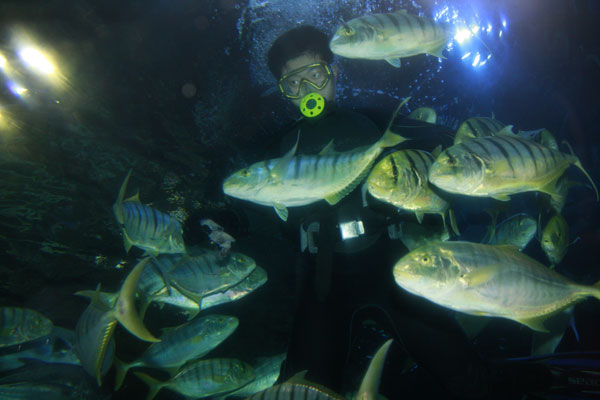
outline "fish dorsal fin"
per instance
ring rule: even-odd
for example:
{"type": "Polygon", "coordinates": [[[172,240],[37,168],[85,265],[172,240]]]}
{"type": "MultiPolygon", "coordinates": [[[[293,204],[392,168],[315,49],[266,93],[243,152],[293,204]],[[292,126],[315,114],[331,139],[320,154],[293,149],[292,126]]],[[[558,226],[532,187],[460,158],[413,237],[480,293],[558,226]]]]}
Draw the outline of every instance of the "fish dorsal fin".
{"type": "Polygon", "coordinates": [[[139,190],[136,194],[124,200],[124,202],[134,202],[141,203],[139,196],[139,190]]]}
{"type": "Polygon", "coordinates": [[[113,205],[113,210],[116,218],[119,223],[123,224],[124,220],[122,209],[120,206],[123,202],[123,200],[127,186],[129,180],[133,169],[130,169],[127,174],[121,185],[117,200],[113,205]]]}
{"type": "Polygon", "coordinates": [[[356,400],[363,399],[376,399],[381,376],[383,369],[385,358],[393,339],[389,339],[381,346],[375,354],[370,363],[366,373],[362,380],[359,390],[355,398],[356,400]]]}
{"type": "Polygon", "coordinates": [[[307,371],[308,370],[305,370],[301,371],[292,376],[287,382],[288,383],[306,383],[307,381],[305,378],[307,371]]]}
{"type": "Polygon", "coordinates": [[[402,101],[399,105],[394,111],[387,125],[385,133],[390,132],[390,129],[393,123],[396,118],[399,111],[411,98],[411,96],[409,96],[402,100],[402,101]]]}
{"type": "Polygon", "coordinates": [[[135,308],[135,294],[137,290],[137,285],[142,272],[145,266],[151,258],[147,257],[138,263],[133,270],[129,273],[122,286],[113,312],[115,317],[128,331],[142,340],[153,342],[161,341],[154,337],[145,327],[135,308]]]}
{"type": "Polygon", "coordinates": [[[513,125],[508,125],[504,127],[497,133],[497,135],[512,136],[519,136],[512,131],[513,127],[513,125]]]}
{"type": "Polygon", "coordinates": [[[337,153],[334,148],[334,139],[332,139],[318,154],[318,155],[323,156],[335,154],[337,153]]]}
{"type": "Polygon", "coordinates": [[[438,145],[436,148],[435,147],[431,153],[431,154],[434,158],[434,159],[438,157],[442,150],[442,145],[438,145]]]}
{"type": "Polygon", "coordinates": [[[400,68],[401,66],[401,60],[398,56],[398,58],[386,58],[385,61],[386,61],[391,65],[396,68],[400,68]]]}
{"type": "Polygon", "coordinates": [[[407,14],[407,11],[405,9],[402,9],[395,11],[394,14],[407,14]]]}
{"type": "Polygon", "coordinates": [[[299,129],[297,139],[293,147],[282,157],[277,161],[270,173],[272,178],[276,180],[280,180],[284,177],[290,161],[291,161],[294,156],[296,152],[299,141],[300,131],[299,129]]]}

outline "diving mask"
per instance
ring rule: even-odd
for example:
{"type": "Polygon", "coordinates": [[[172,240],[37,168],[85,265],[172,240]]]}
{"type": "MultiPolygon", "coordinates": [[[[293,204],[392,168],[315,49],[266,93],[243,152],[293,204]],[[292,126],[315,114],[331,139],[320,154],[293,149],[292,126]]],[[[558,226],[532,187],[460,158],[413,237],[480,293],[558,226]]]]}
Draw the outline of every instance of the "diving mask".
{"type": "Polygon", "coordinates": [[[330,65],[323,63],[313,63],[294,70],[282,76],[278,83],[280,89],[284,96],[290,99],[297,99],[301,98],[301,89],[304,84],[311,86],[316,90],[321,90],[326,86],[330,79],[332,73],[330,65]]]}

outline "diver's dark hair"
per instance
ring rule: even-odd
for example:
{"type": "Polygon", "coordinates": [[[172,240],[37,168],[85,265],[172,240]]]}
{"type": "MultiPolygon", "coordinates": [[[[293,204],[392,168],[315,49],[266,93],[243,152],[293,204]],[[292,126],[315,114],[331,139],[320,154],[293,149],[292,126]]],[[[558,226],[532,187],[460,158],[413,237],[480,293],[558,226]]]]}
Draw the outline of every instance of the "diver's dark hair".
{"type": "Polygon", "coordinates": [[[278,81],[281,78],[283,66],[290,60],[306,53],[316,55],[329,64],[333,59],[333,54],[329,47],[329,40],[328,36],[318,29],[312,26],[301,26],[292,29],[284,33],[277,38],[269,50],[267,58],[268,67],[273,75],[278,81]]]}

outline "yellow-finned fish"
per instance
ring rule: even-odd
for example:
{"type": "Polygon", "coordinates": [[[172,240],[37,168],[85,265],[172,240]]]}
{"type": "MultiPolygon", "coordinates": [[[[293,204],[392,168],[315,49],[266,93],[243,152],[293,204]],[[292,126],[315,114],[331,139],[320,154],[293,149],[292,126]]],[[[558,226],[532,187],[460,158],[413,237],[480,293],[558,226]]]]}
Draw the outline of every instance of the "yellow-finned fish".
{"type": "Polygon", "coordinates": [[[556,214],[548,221],[542,232],[541,239],[541,246],[544,252],[551,263],[550,268],[554,268],[555,265],[560,263],[566,254],[570,242],[569,237],[570,233],[568,223],[562,215],[556,214]]]}
{"type": "Polygon", "coordinates": [[[516,135],[512,134],[493,136],[475,139],[452,146],[441,153],[429,169],[429,182],[448,192],[474,196],[485,196],[504,201],[510,200],[509,195],[530,191],[541,191],[555,198],[555,183],[571,163],[579,168],[591,182],[598,198],[598,191],[591,178],[584,169],[579,159],[573,154],[562,153],[516,135]]]}
{"type": "Polygon", "coordinates": [[[554,150],[559,151],[558,145],[555,138],[549,130],[543,128],[535,130],[527,131],[519,131],[518,134],[520,136],[527,139],[532,140],[554,150]]]}
{"type": "Polygon", "coordinates": [[[223,191],[227,195],[274,208],[278,216],[285,222],[288,217],[288,207],[303,206],[325,199],[330,205],[336,204],[349,193],[366,177],[373,162],[384,149],[408,140],[390,131],[390,125],[398,111],[410,98],[406,98],[397,108],[383,136],[371,146],[339,153],[332,150],[333,140],[317,155],[295,155],[297,144],[282,158],[261,161],[235,172],[223,182],[223,191]]]}
{"type": "Polygon", "coordinates": [[[435,124],[437,120],[437,114],[433,108],[425,107],[419,107],[410,113],[407,118],[411,119],[430,123],[435,124]]]}
{"type": "MultiPolygon", "coordinates": [[[[500,133],[506,126],[506,125],[494,118],[480,117],[472,117],[464,121],[459,127],[456,133],[454,141],[455,145],[472,139],[490,136],[494,136],[500,133]]],[[[506,130],[510,130],[512,126],[511,127],[506,130]]]]}
{"type": "MultiPolygon", "coordinates": [[[[400,208],[414,212],[420,224],[425,213],[440,214],[446,228],[445,215],[449,207],[448,202],[435,193],[430,187],[428,181],[428,170],[434,160],[434,156],[428,152],[420,150],[400,150],[392,153],[383,158],[375,165],[366,181],[366,186],[369,193],[376,198],[400,208]]],[[[454,232],[459,233],[452,213],[450,212],[451,222],[454,232]]]]}
{"type": "Polygon", "coordinates": [[[430,19],[407,14],[404,10],[392,13],[367,15],[350,20],[339,27],[331,40],[329,45],[332,52],[343,57],[376,60],[385,60],[395,67],[401,67],[400,59],[421,54],[428,54],[441,58],[445,58],[442,53],[453,36],[444,24],[436,22],[430,19]]]}
{"type": "Polygon", "coordinates": [[[124,195],[132,170],[130,169],[122,184],[117,200],[113,206],[115,216],[123,231],[124,243],[127,253],[133,245],[140,248],[148,254],[155,256],[161,254],[185,253],[185,247],[183,239],[183,228],[177,219],[148,206],[141,204],[138,193],[132,197],[124,200],[124,195]]]}
{"type": "MultiPolygon", "coordinates": [[[[135,308],[135,295],[140,275],[150,258],[145,258],[136,265],[126,278],[117,296],[100,296],[99,288],[92,295],[90,304],[79,318],[76,327],[75,351],[84,369],[91,375],[95,377],[100,387],[102,377],[110,367],[114,353],[114,344],[113,335],[117,322],[121,323],[128,331],[142,340],[152,342],[159,342],[145,327],[135,308]]],[[[89,296],[88,291],[82,291],[75,294],[89,296]]]]}
{"type": "Polygon", "coordinates": [[[600,300],[600,281],[593,286],[577,284],[549,269],[535,260],[523,254],[515,246],[496,246],[466,242],[439,242],[425,245],[405,255],[394,265],[393,272],[396,283],[407,291],[454,310],[474,315],[501,317],[516,321],[538,331],[547,331],[543,321],[552,315],[571,306],[591,295],[600,300]]]}

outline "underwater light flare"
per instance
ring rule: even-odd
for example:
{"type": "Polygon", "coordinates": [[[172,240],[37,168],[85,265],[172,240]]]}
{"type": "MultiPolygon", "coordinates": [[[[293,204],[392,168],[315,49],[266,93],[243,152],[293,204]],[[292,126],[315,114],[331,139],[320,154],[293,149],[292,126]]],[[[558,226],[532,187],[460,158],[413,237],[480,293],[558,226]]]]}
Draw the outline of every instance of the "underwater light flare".
{"type": "Polygon", "coordinates": [[[9,90],[16,96],[20,97],[22,95],[27,92],[27,88],[24,87],[17,84],[13,82],[8,85],[9,86],[9,90]]]}
{"type": "Polygon", "coordinates": [[[43,55],[40,51],[31,47],[27,47],[22,50],[19,53],[20,58],[31,68],[41,73],[49,75],[54,73],[55,69],[54,65],[49,61],[47,57],[43,55]]]}
{"type": "Polygon", "coordinates": [[[7,62],[7,60],[1,53],[0,55],[0,68],[4,68],[7,62]]]}
{"type": "Polygon", "coordinates": [[[462,56],[461,59],[463,60],[470,56],[471,54],[471,52],[468,52],[462,56]]]}
{"type": "Polygon", "coordinates": [[[479,52],[476,55],[472,64],[473,67],[476,67],[480,60],[481,56],[479,52]]]}
{"type": "Polygon", "coordinates": [[[470,39],[473,34],[468,28],[458,28],[456,33],[454,37],[456,41],[460,44],[464,43],[466,40],[470,39]]]}

